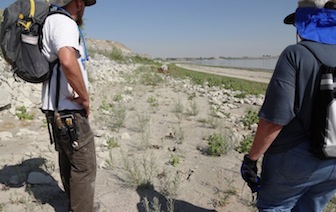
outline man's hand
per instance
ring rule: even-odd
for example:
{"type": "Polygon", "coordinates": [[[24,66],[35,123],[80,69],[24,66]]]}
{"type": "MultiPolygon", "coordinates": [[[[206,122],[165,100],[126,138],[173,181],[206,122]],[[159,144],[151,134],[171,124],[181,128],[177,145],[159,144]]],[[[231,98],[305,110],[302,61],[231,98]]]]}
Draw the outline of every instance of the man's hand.
{"type": "Polygon", "coordinates": [[[69,99],[71,101],[73,101],[83,106],[86,112],[88,118],[90,114],[90,104],[89,100],[83,100],[82,98],[78,97],[72,97],[74,96],[66,98],[69,99]]]}
{"type": "Polygon", "coordinates": [[[244,158],[241,168],[241,174],[242,178],[246,181],[249,187],[251,188],[252,192],[253,193],[258,192],[260,188],[260,179],[258,176],[257,171],[258,173],[257,166],[257,161],[254,161],[250,159],[248,155],[245,155],[244,158]]]}

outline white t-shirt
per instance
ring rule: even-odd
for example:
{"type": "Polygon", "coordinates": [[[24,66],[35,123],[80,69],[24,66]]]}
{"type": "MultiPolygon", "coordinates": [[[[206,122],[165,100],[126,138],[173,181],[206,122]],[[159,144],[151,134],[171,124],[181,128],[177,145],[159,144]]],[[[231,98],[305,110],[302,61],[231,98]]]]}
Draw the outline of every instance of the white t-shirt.
{"type": "MultiPolygon", "coordinates": [[[[83,45],[79,43],[79,39],[80,35],[78,27],[75,21],[65,15],[61,14],[53,14],[46,19],[43,29],[43,38],[42,42],[43,46],[42,52],[49,62],[53,62],[58,58],[58,54],[59,50],[63,47],[72,47],[77,50],[78,54],[78,63],[79,63],[86,87],[88,90],[88,77],[83,63],[85,56],[83,45]]],[[[60,86],[58,111],[67,110],[79,110],[84,108],[81,105],[67,99],[67,97],[73,97],[73,89],[66,80],[62,67],[60,69],[60,86]]],[[[49,85],[49,81],[43,82],[42,93],[42,110],[52,110],[56,107],[55,103],[56,95],[56,85],[57,65],[55,65],[50,82],[50,87],[49,85]]]]}

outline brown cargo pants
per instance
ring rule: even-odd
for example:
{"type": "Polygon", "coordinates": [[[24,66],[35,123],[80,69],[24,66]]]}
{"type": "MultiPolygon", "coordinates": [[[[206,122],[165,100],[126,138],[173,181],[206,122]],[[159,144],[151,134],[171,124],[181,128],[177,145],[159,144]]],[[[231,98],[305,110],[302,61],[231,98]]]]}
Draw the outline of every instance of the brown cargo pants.
{"type": "Polygon", "coordinates": [[[95,149],[94,136],[87,119],[82,113],[73,113],[74,121],[76,124],[78,138],[74,146],[74,142],[65,142],[61,140],[54,125],[53,127],[56,149],[59,153],[59,164],[61,177],[64,188],[69,200],[69,211],[76,212],[92,212],[94,205],[94,196],[96,173],[96,153],[95,149]]]}

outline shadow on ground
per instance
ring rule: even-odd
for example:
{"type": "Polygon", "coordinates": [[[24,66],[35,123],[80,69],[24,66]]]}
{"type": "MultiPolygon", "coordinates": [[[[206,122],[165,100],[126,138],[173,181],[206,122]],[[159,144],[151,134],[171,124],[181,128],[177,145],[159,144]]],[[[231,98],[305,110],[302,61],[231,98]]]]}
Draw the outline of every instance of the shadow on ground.
{"type": "Polygon", "coordinates": [[[33,158],[24,161],[21,163],[16,165],[4,166],[0,171],[0,183],[4,185],[5,188],[0,188],[3,190],[25,186],[25,191],[31,195],[35,200],[41,204],[48,204],[52,206],[56,212],[63,212],[67,211],[68,200],[65,193],[61,189],[55,179],[41,168],[46,164],[46,158],[33,158]],[[42,174],[47,177],[52,177],[52,183],[46,184],[28,184],[27,181],[28,177],[31,172],[37,172],[42,174]]]}
{"type": "MultiPolygon", "coordinates": [[[[138,187],[136,190],[140,197],[140,201],[137,205],[138,211],[141,212],[145,212],[149,211],[148,209],[151,211],[158,211],[153,208],[154,199],[158,199],[161,209],[160,211],[169,211],[169,204],[167,204],[167,199],[160,193],[156,191],[152,185],[147,186],[149,187],[138,187]],[[148,203],[149,208],[146,209],[145,199],[147,199],[149,203],[149,205],[148,203]]],[[[187,202],[181,200],[173,199],[173,204],[174,212],[188,212],[186,211],[195,212],[216,212],[216,210],[211,210],[199,207],[187,202]]]]}

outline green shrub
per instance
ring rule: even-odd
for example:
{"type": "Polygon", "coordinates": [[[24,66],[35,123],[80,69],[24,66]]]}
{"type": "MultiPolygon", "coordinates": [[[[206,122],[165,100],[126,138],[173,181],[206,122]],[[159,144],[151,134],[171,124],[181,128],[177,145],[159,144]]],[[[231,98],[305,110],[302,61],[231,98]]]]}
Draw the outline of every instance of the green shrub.
{"type": "Polygon", "coordinates": [[[250,108],[249,108],[245,111],[245,115],[243,117],[242,121],[245,127],[246,126],[250,126],[254,124],[258,123],[259,120],[257,111],[254,110],[250,108]]]}
{"type": "Polygon", "coordinates": [[[250,149],[252,145],[254,137],[252,134],[248,134],[247,136],[244,136],[244,138],[240,143],[240,145],[235,149],[240,153],[247,153],[250,149]]]}
{"type": "Polygon", "coordinates": [[[232,148],[232,139],[229,137],[231,136],[220,134],[214,133],[214,134],[209,136],[207,140],[208,140],[208,146],[207,153],[212,156],[220,156],[229,152],[232,148]]]}
{"type": "Polygon", "coordinates": [[[17,117],[21,120],[32,120],[34,119],[34,115],[29,113],[28,112],[25,106],[19,106],[21,107],[17,107],[16,110],[17,111],[19,111],[16,114],[17,117]]]}

